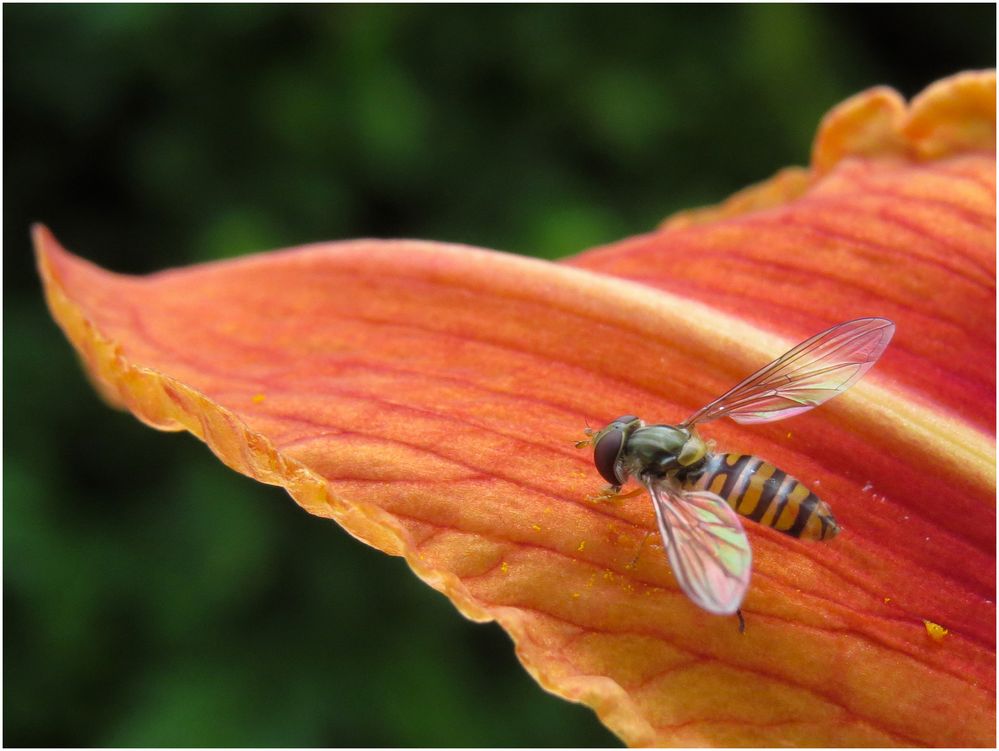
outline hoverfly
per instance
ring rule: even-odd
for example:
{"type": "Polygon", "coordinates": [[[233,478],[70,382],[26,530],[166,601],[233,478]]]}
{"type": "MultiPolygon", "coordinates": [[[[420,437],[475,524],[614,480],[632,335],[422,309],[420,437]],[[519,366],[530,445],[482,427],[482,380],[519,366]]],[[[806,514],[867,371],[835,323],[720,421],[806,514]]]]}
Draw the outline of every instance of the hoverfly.
{"type": "Polygon", "coordinates": [[[896,328],[885,318],[864,318],[841,323],[808,339],[753,374],[678,425],[647,425],[634,414],[619,417],[597,432],[587,429],[588,440],[579,442],[577,446],[593,445],[595,468],[610,484],[601,495],[606,498],[615,496],[630,477],[635,477],[650,494],[668,561],[681,588],[693,602],[715,615],[739,615],[740,632],[744,627],[740,608],[750,580],[752,552],[739,515],[801,539],[829,540],[840,530],[828,506],[802,483],[759,457],[736,453],[718,453],[697,434],[697,425],[726,416],[737,422],[747,424],[776,421],[805,412],[843,392],[860,379],[882,355],[896,328]]]}

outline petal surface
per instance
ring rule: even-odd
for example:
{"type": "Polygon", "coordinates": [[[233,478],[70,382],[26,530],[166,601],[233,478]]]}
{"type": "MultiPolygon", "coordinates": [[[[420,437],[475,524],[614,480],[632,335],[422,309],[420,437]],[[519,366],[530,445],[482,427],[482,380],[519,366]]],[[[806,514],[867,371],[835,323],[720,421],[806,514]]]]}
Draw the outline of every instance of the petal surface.
{"type": "Polygon", "coordinates": [[[768,182],[741,192],[718,207],[683,213],[667,221],[659,231],[589,252],[567,261],[573,265],[630,279],[707,304],[797,341],[842,320],[871,315],[886,316],[898,324],[897,335],[877,372],[932,409],[945,409],[978,429],[995,433],[995,334],[995,73],[963,73],[932,85],[909,105],[893,90],[878,87],[846,101],[827,115],[815,140],[811,169],[787,169],[768,182]]]}
{"type": "Polygon", "coordinates": [[[67,253],[45,228],[35,228],[36,249],[49,306],[104,396],[158,429],[192,431],[234,470],[284,488],[308,512],[334,519],[352,535],[388,553],[404,556],[415,573],[475,620],[496,620],[510,633],[522,664],[546,689],[594,708],[605,723],[630,745],[993,745],[995,740],[994,473],[991,437],[963,421],[915,403],[893,388],[895,378],[868,378],[845,396],[791,423],[750,427],[720,424],[705,433],[729,448],[759,453],[820,490],[846,529],[832,545],[808,545],[748,523],[755,568],[745,606],[747,632],[694,606],[680,592],[658,544],[639,545],[656,520],[644,495],[605,505],[587,499],[602,486],[587,452],[572,448],[584,428],[630,412],[673,423],[795,342],[692,300],[586,271],[472,248],[417,242],[363,241],[312,246],[139,277],[115,275],[67,253]],[[924,620],[949,629],[945,640],[929,638],[924,620]]]}

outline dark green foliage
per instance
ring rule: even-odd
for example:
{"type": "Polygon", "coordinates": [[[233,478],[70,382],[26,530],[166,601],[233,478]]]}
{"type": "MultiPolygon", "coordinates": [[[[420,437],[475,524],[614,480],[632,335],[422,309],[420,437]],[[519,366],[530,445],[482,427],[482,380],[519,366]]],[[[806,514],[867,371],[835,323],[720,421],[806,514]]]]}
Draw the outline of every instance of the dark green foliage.
{"type": "Polygon", "coordinates": [[[310,241],[370,236],[422,236],[555,258],[648,229],[674,210],[714,202],[788,164],[805,163],[817,120],[831,105],[872,84],[887,83],[910,96],[938,77],[995,62],[995,6],[202,6],[8,6],[4,6],[4,745],[608,745],[616,742],[587,709],[548,696],[516,664],[509,641],[496,626],[473,625],[410,574],[402,562],[363,547],[331,523],[304,514],[278,489],[261,486],[224,468],[193,437],[157,433],[103,406],[83,378],[64,339],[47,317],[34,275],[27,234],[30,220],[46,221],[69,248],[119,271],[139,272],[310,241]]]}

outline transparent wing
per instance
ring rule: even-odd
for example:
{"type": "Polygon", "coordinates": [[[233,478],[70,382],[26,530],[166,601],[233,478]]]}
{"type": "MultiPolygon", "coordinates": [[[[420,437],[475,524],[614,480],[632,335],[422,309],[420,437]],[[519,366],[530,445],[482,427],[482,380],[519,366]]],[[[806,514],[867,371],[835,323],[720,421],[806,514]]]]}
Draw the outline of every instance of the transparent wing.
{"type": "Polygon", "coordinates": [[[672,488],[662,480],[643,481],[652,499],[664,545],[674,574],[683,591],[701,608],[718,615],[734,614],[739,608],[749,585],[752,557],[750,545],[738,516],[725,501],[716,494],[704,491],[686,492],[672,488]]]}
{"type": "Polygon", "coordinates": [[[689,426],[727,416],[740,423],[761,423],[779,420],[799,414],[815,407],[848,389],[868,371],[881,356],[891,339],[895,329],[894,323],[884,318],[863,318],[839,324],[806,340],[695,413],[682,425],[689,426]]]}

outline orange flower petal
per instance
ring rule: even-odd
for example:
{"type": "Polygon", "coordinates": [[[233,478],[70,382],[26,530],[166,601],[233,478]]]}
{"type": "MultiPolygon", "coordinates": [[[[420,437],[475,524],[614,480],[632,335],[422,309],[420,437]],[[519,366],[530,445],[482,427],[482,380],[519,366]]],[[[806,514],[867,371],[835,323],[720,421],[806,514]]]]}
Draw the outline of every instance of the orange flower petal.
{"type": "Polygon", "coordinates": [[[886,87],[877,87],[854,97],[833,109],[823,122],[813,148],[812,168],[822,176],[846,158],[859,157],[881,160],[892,157],[915,161],[933,160],[966,153],[995,151],[996,80],[994,71],[962,73],[931,85],[908,106],[899,93],[886,87]]]}
{"type": "Polygon", "coordinates": [[[756,563],[741,636],[733,620],[703,613],[680,593],[658,545],[649,543],[630,565],[654,516],[645,496],[605,505],[586,500],[602,485],[586,453],[572,448],[582,428],[630,411],[657,419],[678,419],[790,343],[703,305],[577,269],[485,251],[429,243],[364,241],[322,245],[133,278],[111,274],[67,253],[42,227],[34,237],[49,306],[105,395],[154,427],[197,434],[230,468],[284,488],[309,512],[335,519],[351,534],[407,561],[418,576],[445,594],[471,619],[495,619],[512,635],[520,661],[545,688],[593,707],[609,727],[632,745],[988,745],[994,741],[994,505],[994,472],[987,439],[963,423],[924,409],[874,382],[863,382],[835,403],[787,424],[705,431],[734,449],[757,451],[821,490],[846,528],[833,544],[811,546],[749,524],[756,563]],[[926,637],[924,618],[951,631],[939,645],[926,637]]]}
{"type": "Polygon", "coordinates": [[[950,410],[981,431],[995,430],[995,73],[965,73],[932,85],[907,108],[899,94],[881,87],[859,95],[834,109],[825,119],[815,142],[812,171],[786,170],[771,181],[744,191],[718,207],[683,213],[667,222],[659,232],[626,240],[568,260],[572,265],[627,278],[707,304],[797,340],[844,320],[867,315],[887,316],[899,325],[895,340],[878,369],[879,376],[896,382],[925,404],[950,410]]]}

